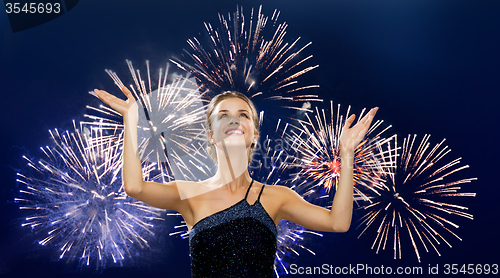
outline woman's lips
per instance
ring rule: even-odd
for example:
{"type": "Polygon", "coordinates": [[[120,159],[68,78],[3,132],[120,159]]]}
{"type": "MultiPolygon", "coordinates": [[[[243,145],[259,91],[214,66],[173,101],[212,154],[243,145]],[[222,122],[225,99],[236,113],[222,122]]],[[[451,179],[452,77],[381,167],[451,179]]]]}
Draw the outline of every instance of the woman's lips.
{"type": "Polygon", "coordinates": [[[228,135],[242,135],[244,134],[243,130],[239,129],[230,129],[226,131],[225,134],[228,135]]]}

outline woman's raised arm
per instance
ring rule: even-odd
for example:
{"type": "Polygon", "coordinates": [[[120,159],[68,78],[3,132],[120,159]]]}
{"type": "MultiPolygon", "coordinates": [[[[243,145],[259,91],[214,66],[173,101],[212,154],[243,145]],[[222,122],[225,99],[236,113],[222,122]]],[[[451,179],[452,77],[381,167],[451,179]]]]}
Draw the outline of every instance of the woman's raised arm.
{"type": "Polygon", "coordinates": [[[295,192],[285,187],[282,190],[283,201],[279,213],[279,219],[286,219],[309,229],[330,232],[344,232],[349,229],[352,217],[353,201],[353,170],[354,150],[364,137],[369,128],[378,108],[374,108],[368,113],[354,126],[350,127],[356,117],[352,115],[347,119],[342,131],[340,139],[341,159],[341,170],[338,184],[331,210],[311,204],[304,200],[295,192]]]}
{"type": "Polygon", "coordinates": [[[137,154],[138,149],[137,140],[138,106],[135,99],[132,94],[126,87],[122,87],[122,91],[128,99],[126,101],[119,98],[102,90],[95,89],[94,92],[101,100],[123,116],[125,134],[124,135],[123,162],[122,177],[126,193],[133,198],[155,207],[166,209],[170,209],[178,211],[184,216],[189,213],[190,209],[186,200],[181,200],[175,181],[165,184],[144,181],[142,175],[142,169],[141,162],[137,154]]]}

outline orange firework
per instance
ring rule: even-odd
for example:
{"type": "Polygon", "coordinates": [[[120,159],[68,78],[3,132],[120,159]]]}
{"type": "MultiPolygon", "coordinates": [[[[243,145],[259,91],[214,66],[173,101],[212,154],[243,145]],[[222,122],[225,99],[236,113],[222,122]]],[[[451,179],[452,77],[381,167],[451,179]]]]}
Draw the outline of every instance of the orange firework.
{"type": "MultiPolygon", "coordinates": [[[[308,182],[303,195],[308,195],[307,191],[312,193],[318,189],[325,190],[327,194],[338,183],[341,167],[339,139],[343,125],[350,112],[350,106],[345,117],[340,114],[340,105],[338,105],[336,115],[334,112],[332,101],[329,112],[316,109],[313,119],[306,113],[306,120],[298,120],[301,127],[293,129],[286,135],[289,141],[293,141],[292,147],[296,152],[294,161],[288,166],[301,168],[294,179],[315,182],[308,182]]],[[[381,128],[383,121],[378,119],[369,129],[365,139],[356,147],[354,155],[354,188],[358,199],[366,199],[363,192],[373,190],[373,186],[379,182],[379,178],[382,167],[392,167],[388,163],[378,159],[382,155],[380,145],[392,140],[392,138],[382,138],[382,134],[392,126],[381,128]]],[[[357,119],[361,119],[365,110],[364,108],[357,119]]]]}

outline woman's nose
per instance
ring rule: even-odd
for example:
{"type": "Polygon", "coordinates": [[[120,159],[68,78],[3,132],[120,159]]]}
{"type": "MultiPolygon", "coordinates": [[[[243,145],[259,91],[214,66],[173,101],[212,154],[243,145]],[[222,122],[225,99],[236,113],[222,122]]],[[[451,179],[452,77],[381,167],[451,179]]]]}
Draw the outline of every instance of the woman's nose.
{"type": "Polygon", "coordinates": [[[228,124],[231,125],[231,124],[235,124],[239,125],[240,123],[239,119],[236,117],[230,117],[229,122],[228,124]]]}

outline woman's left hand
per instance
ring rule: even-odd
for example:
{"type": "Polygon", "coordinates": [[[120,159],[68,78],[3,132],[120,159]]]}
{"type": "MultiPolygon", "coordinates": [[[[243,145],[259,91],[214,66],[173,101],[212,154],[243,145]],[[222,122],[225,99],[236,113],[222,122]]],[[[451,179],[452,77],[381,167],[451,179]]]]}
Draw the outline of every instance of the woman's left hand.
{"type": "Polygon", "coordinates": [[[357,122],[354,126],[350,127],[353,122],[355,118],[354,114],[349,117],[346,121],[341,133],[340,140],[341,155],[346,155],[353,154],[355,149],[358,145],[363,139],[366,134],[377,111],[379,107],[375,107],[370,110],[361,120],[357,122]]]}

